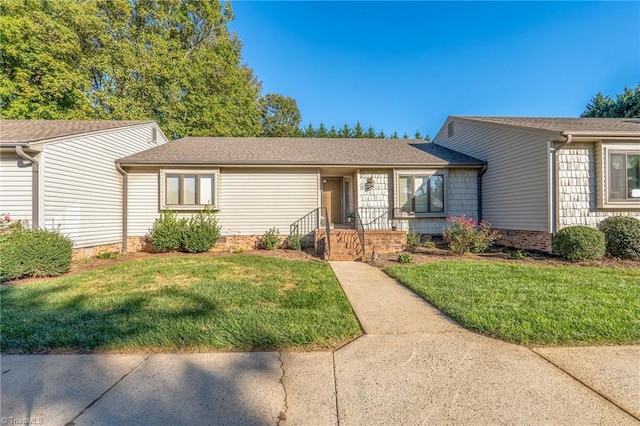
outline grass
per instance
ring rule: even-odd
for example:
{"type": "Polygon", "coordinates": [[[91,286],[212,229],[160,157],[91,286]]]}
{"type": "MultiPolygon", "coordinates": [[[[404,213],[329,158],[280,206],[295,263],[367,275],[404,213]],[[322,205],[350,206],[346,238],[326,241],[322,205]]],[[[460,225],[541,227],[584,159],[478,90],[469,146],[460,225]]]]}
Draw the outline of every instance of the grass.
{"type": "Polygon", "coordinates": [[[387,273],[400,281],[465,327],[483,334],[522,344],[640,344],[640,268],[614,268],[610,267],[525,265],[505,262],[469,261],[444,261],[405,267],[400,266],[388,268],[387,273]]]}
{"type": "Polygon", "coordinates": [[[123,262],[105,268],[67,277],[0,288],[1,308],[0,344],[3,353],[38,353],[50,351],[109,351],[242,350],[292,348],[330,348],[361,333],[358,323],[344,294],[327,264],[315,262],[295,261],[255,256],[212,257],[208,256],[182,256],[123,262]]]}

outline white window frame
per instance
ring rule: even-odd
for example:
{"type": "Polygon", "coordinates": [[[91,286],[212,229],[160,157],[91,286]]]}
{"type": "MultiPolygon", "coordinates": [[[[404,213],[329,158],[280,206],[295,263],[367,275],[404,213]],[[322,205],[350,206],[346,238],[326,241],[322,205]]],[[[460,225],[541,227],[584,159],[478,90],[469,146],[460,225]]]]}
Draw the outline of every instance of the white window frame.
{"type": "Polygon", "coordinates": [[[444,169],[414,169],[408,170],[396,169],[394,172],[394,217],[399,218],[413,217],[417,218],[424,217],[446,217],[448,204],[447,199],[448,170],[444,169]],[[400,176],[410,176],[414,177],[423,176],[427,176],[430,180],[431,176],[442,176],[443,182],[443,212],[424,213],[408,212],[400,211],[401,208],[399,194],[399,180],[400,176]]]}
{"type": "Polygon", "coordinates": [[[160,185],[159,186],[160,192],[159,196],[160,200],[160,206],[161,210],[190,211],[204,210],[207,207],[213,210],[218,210],[219,178],[219,169],[161,169],[159,176],[160,185]],[[183,203],[173,204],[166,203],[167,177],[170,175],[178,175],[182,176],[181,183],[186,175],[195,175],[198,183],[200,176],[213,176],[213,195],[212,204],[208,205],[198,203],[200,196],[200,187],[196,188],[196,204],[187,204],[183,203]]]}
{"type": "Polygon", "coordinates": [[[598,198],[598,207],[605,209],[640,209],[640,198],[635,199],[631,198],[623,199],[611,199],[611,184],[610,167],[612,154],[625,154],[640,155],[640,144],[632,144],[610,143],[604,143],[601,144],[598,150],[599,156],[597,167],[598,185],[601,190],[601,194],[598,198]]]}

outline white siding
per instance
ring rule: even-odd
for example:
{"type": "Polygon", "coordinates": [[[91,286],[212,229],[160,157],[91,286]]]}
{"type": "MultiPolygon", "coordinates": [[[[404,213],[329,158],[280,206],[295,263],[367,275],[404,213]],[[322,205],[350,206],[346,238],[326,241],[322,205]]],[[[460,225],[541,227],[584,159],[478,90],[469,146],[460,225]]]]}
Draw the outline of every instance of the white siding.
{"type": "Polygon", "coordinates": [[[132,169],[128,171],[128,228],[127,232],[129,237],[142,236],[146,235],[156,219],[159,215],[159,175],[158,170],[142,170],[132,169]]]}
{"type": "Polygon", "coordinates": [[[20,159],[16,153],[4,149],[0,154],[0,213],[10,214],[12,220],[25,220],[31,223],[32,217],[32,166],[30,162],[20,159]]]}
{"type": "MultiPolygon", "coordinates": [[[[581,225],[594,227],[602,220],[608,217],[622,215],[635,217],[640,219],[640,211],[636,210],[607,208],[603,209],[597,209],[597,198],[598,178],[605,173],[597,173],[596,166],[606,167],[606,164],[596,161],[596,143],[572,143],[558,152],[559,203],[559,228],[575,225],[581,225]]],[[[633,150],[635,146],[630,144],[628,149],[633,150]]],[[[603,184],[601,190],[607,188],[603,184]]]]}
{"type": "Polygon", "coordinates": [[[483,202],[483,218],[496,228],[507,229],[545,231],[549,230],[549,171],[547,144],[550,137],[540,133],[534,133],[468,122],[454,119],[454,134],[451,138],[447,136],[446,124],[434,140],[435,143],[488,162],[488,169],[482,178],[483,202]]]}
{"type": "Polygon", "coordinates": [[[223,235],[243,235],[262,234],[271,227],[275,227],[283,235],[289,233],[289,226],[297,220],[318,207],[319,177],[318,171],[314,169],[301,169],[297,170],[283,169],[220,169],[219,210],[218,216],[223,235]]]}
{"type": "Polygon", "coordinates": [[[113,130],[98,134],[74,138],[60,142],[45,145],[44,190],[44,226],[51,228],[58,228],[75,242],[75,247],[85,247],[120,242],[122,235],[122,177],[115,168],[115,160],[150,148],[166,141],[158,131],[158,143],[151,142],[153,124],[143,126],[113,130]]]}
{"type": "MultiPolygon", "coordinates": [[[[283,235],[288,234],[290,225],[300,218],[318,207],[319,182],[318,171],[314,169],[269,169],[221,168],[218,176],[219,208],[217,215],[222,235],[261,235],[273,226],[283,235]]],[[[158,170],[146,171],[132,169],[129,173],[129,205],[128,228],[129,236],[145,236],[159,215],[158,170]]],[[[178,217],[191,217],[194,212],[178,212],[178,217]]]]}

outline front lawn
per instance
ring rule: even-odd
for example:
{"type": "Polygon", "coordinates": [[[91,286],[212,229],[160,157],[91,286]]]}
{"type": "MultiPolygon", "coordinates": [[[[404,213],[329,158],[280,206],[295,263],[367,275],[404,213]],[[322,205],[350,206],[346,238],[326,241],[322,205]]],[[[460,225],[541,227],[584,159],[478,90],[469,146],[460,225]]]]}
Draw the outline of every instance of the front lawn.
{"type": "Polygon", "coordinates": [[[640,343],[640,268],[625,268],[578,266],[558,266],[463,260],[435,262],[406,267],[390,267],[386,271],[462,325],[472,330],[513,342],[525,344],[607,344],[640,343]]]}
{"type": "Polygon", "coordinates": [[[67,277],[0,287],[1,306],[0,345],[3,353],[34,353],[50,351],[120,351],[141,350],[164,351],[187,350],[238,350],[296,348],[331,348],[361,333],[358,323],[344,294],[328,265],[323,263],[287,260],[254,256],[233,256],[221,257],[184,255],[175,257],[155,257],[142,260],[122,262],[108,267],[67,277]]]}

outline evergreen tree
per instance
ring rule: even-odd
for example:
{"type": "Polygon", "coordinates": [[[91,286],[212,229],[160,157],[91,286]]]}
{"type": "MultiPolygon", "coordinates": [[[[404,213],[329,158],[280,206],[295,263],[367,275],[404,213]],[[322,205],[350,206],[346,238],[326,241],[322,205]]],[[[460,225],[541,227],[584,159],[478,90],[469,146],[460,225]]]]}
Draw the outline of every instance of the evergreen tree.
{"type": "Polygon", "coordinates": [[[637,118],[640,118],[640,84],[634,89],[626,87],[622,93],[618,94],[615,101],[610,96],[606,96],[601,93],[597,93],[595,97],[588,104],[586,110],[582,113],[581,117],[637,118]]]}

